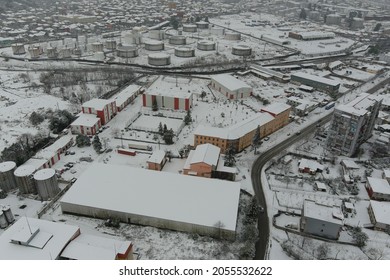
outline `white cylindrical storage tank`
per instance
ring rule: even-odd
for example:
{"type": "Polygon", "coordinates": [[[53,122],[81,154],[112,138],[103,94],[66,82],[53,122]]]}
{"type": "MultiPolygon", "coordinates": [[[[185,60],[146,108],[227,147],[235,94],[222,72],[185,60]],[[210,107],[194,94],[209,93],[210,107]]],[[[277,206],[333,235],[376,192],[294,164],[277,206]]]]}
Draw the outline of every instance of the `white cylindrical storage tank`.
{"type": "Polygon", "coordinates": [[[92,43],[92,48],[93,52],[103,52],[103,43],[99,42],[94,42],[96,43],[92,43]]]}
{"type": "Polygon", "coordinates": [[[165,35],[164,31],[160,30],[150,30],[148,34],[148,37],[151,39],[159,40],[163,40],[165,37],[165,35]]]}
{"type": "Polygon", "coordinates": [[[1,189],[7,192],[8,191],[17,187],[15,179],[14,172],[16,167],[16,163],[12,161],[6,161],[8,162],[4,162],[0,163],[0,189],[1,189]]]}
{"type": "Polygon", "coordinates": [[[118,47],[117,45],[116,53],[118,57],[127,58],[133,58],[138,56],[138,49],[136,46],[132,45],[119,45],[118,47]]]}
{"type": "Polygon", "coordinates": [[[232,53],[233,55],[242,56],[250,56],[252,53],[252,48],[246,45],[237,45],[232,47],[232,53]]]}
{"type": "Polygon", "coordinates": [[[226,32],[224,38],[227,40],[241,40],[241,34],[239,33],[230,32],[226,32]]]}
{"type": "Polygon", "coordinates": [[[185,45],[186,43],[186,39],[188,39],[184,36],[171,36],[169,39],[169,43],[175,45],[185,45]]]}
{"type": "Polygon", "coordinates": [[[209,27],[209,23],[204,21],[199,21],[201,22],[196,22],[196,24],[197,28],[202,29],[208,29],[209,27]]]}
{"type": "Polygon", "coordinates": [[[6,218],[4,213],[0,210],[0,228],[3,229],[7,227],[8,226],[8,222],[6,218]]]}
{"type": "Polygon", "coordinates": [[[214,27],[210,29],[210,34],[217,35],[217,36],[221,36],[225,34],[225,30],[224,28],[214,27]]]}
{"type": "Polygon", "coordinates": [[[190,32],[192,33],[197,32],[197,25],[191,24],[186,24],[188,25],[183,25],[183,31],[186,32],[190,32]]]}
{"type": "Polygon", "coordinates": [[[106,48],[111,50],[115,50],[117,46],[117,44],[115,40],[106,40],[105,44],[106,48]]]}
{"type": "Polygon", "coordinates": [[[175,49],[175,56],[180,57],[194,57],[195,55],[195,49],[194,49],[190,47],[178,47],[176,48],[175,49]]]}
{"type": "Polygon", "coordinates": [[[58,186],[58,183],[55,170],[53,169],[47,168],[38,171],[34,174],[34,178],[36,183],[37,189],[37,191],[42,200],[46,200],[54,198],[59,192],[60,190],[58,186]]]}
{"type": "Polygon", "coordinates": [[[151,51],[159,51],[164,50],[164,43],[161,41],[153,40],[149,40],[144,42],[145,46],[145,49],[151,51]]]}
{"type": "Polygon", "coordinates": [[[11,45],[12,49],[14,55],[21,55],[26,53],[25,47],[24,44],[18,43],[16,43],[11,45]]]}
{"type": "Polygon", "coordinates": [[[206,40],[204,41],[198,41],[197,46],[198,49],[204,51],[210,51],[215,50],[216,46],[216,43],[212,41],[208,41],[206,40]]]}
{"type": "Polygon", "coordinates": [[[15,220],[15,219],[9,206],[2,206],[2,212],[3,212],[6,219],[9,224],[13,223],[15,220]]]}
{"type": "Polygon", "coordinates": [[[163,53],[158,53],[154,54],[149,54],[148,57],[148,62],[150,65],[157,66],[165,66],[170,64],[171,62],[171,58],[169,54],[163,53]]]}
{"type": "Polygon", "coordinates": [[[48,58],[57,58],[58,54],[56,48],[50,47],[48,47],[46,51],[47,51],[47,54],[48,58]]]}
{"type": "Polygon", "coordinates": [[[34,166],[30,165],[24,165],[17,168],[14,173],[17,186],[18,186],[19,190],[22,194],[28,194],[32,193],[36,194],[36,190],[35,183],[33,179],[33,174],[36,170],[34,166]]]}

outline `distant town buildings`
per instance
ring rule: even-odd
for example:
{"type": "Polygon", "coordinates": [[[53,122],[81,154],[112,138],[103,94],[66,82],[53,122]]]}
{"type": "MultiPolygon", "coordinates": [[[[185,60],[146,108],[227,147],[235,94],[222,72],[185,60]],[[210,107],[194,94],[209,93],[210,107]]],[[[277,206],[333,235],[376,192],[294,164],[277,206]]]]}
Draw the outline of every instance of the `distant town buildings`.
{"type": "Polygon", "coordinates": [[[378,98],[367,93],[363,93],[348,104],[336,106],[328,133],[327,144],[328,149],[340,155],[351,156],[355,153],[358,147],[370,137],[371,137],[376,118],[378,115],[381,103],[381,99],[378,98]]]}
{"type": "Polygon", "coordinates": [[[382,202],[371,200],[368,209],[370,220],[375,230],[379,230],[389,232],[390,228],[390,202],[382,202]]]}

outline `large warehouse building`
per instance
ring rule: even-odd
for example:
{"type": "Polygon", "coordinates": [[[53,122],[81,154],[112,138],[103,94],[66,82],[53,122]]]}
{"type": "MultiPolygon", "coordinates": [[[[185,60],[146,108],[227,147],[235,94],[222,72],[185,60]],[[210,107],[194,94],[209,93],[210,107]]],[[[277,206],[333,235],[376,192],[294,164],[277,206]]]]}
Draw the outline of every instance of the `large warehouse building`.
{"type": "Polygon", "coordinates": [[[177,110],[183,110],[188,111],[192,107],[193,99],[193,94],[189,79],[177,78],[164,77],[160,77],[149,87],[143,95],[143,106],[152,108],[154,102],[157,102],[157,107],[161,108],[177,110]]]}
{"type": "Polygon", "coordinates": [[[228,74],[218,74],[220,75],[215,75],[211,77],[211,86],[218,91],[224,95],[229,99],[236,99],[245,98],[251,96],[253,92],[253,88],[244,82],[228,74]]]}
{"type": "Polygon", "coordinates": [[[305,73],[301,72],[297,73],[295,73],[291,75],[291,81],[295,82],[316,88],[317,89],[322,90],[333,93],[337,93],[339,90],[340,86],[340,82],[330,79],[318,76],[305,73]]]}
{"type": "Polygon", "coordinates": [[[135,168],[127,166],[100,164],[94,164],[84,172],[72,187],[60,201],[63,213],[68,213],[104,219],[117,217],[123,222],[168,229],[226,238],[234,240],[236,227],[240,190],[240,185],[237,183],[182,175],[135,168]]]}

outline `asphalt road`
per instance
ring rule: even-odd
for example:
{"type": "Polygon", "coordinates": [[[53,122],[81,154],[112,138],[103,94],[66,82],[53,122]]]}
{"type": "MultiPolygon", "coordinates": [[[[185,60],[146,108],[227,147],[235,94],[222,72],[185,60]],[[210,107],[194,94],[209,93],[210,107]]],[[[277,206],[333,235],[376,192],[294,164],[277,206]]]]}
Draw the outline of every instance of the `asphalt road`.
{"type": "Polygon", "coordinates": [[[280,143],[271,149],[259,155],[252,167],[251,176],[253,186],[259,205],[264,208],[264,212],[259,214],[258,223],[259,236],[258,240],[256,244],[256,251],[254,259],[259,260],[265,259],[266,255],[269,237],[270,226],[269,219],[267,211],[267,207],[263,187],[261,181],[261,170],[264,168],[265,164],[275,156],[296,142],[306,137],[312,133],[316,130],[316,126],[320,123],[322,124],[331,120],[332,114],[329,114],[321,119],[305,128],[298,134],[297,133],[280,143]]]}

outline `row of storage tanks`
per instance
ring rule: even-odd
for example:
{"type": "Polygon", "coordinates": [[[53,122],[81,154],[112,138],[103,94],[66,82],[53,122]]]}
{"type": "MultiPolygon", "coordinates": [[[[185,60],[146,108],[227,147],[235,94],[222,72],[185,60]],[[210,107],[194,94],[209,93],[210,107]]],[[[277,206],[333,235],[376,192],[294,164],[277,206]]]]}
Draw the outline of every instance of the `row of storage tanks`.
{"type": "Polygon", "coordinates": [[[23,165],[16,168],[15,162],[9,161],[0,163],[0,189],[7,192],[14,189],[18,188],[21,194],[38,194],[41,200],[48,200],[54,198],[60,191],[58,184],[57,177],[55,170],[50,168],[43,169],[37,170],[34,166],[30,165],[23,165]]]}

